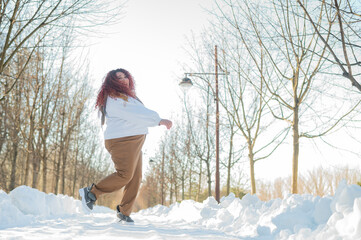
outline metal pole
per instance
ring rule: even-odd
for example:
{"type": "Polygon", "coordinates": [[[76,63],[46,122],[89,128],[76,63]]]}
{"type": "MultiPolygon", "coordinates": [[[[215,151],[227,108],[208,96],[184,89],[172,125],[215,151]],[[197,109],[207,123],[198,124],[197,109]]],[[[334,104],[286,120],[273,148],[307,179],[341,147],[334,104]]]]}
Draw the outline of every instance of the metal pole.
{"type": "Polygon", "coordinates": [[[215,192],[216,200],[219,204],[220,202],[220,185],[219,166],[219,108],[218,89],[218,68],[217,49],[217,44],[215,47],[215,78],[216,90],[215,88],[216,94],[216,99],[215,97],[216,105],[216,167],[215,186],[215,192]]]}

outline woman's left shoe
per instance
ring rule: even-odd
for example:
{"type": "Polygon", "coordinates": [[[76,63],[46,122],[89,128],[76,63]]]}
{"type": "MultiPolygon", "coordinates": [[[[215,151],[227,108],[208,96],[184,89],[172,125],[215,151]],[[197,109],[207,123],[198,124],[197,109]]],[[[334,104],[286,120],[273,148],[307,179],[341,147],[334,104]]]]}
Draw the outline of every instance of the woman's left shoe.
{"type": "Polygon", "coordinates": [[[119,205],[116,206],[117,216],[120,220],[120,221],[128,223],[134,223],[134,220],[129,216],[127,216],[120,212],[119,207],[119,205]]]}

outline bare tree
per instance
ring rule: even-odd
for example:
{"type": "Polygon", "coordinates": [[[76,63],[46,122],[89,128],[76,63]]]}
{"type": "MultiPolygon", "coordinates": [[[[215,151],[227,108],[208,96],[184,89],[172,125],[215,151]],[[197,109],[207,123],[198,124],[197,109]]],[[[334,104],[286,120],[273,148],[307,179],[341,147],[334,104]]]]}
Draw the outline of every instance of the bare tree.
{"type": "MultiPolygon", "coordinates": [[[[21,131],[23,131],[24,114],[23,99],[22,88],[18,85],[15,89],[15,94],[7,101],[2,106],[6,112],[6,116],[4,124],[2,127],[4,127],[4,132],[9,136],[8,140],[6,144],[6,153],[7,157],[11,159],[9,164],[10,168],[9,172],[10,178],[6,181],[9,185],[5,189],[11,190],[16,187],[17,173],[19,155],[21,155],[22,151],[22,145],[23,141],[21,137],[21,131]]],[[[12,71],[16,73],[20,71],[24,65],[26,60],[26,54],[28,53],[25,49],[21,54],[16,55],[16,64],[12,64],[12,70],[8,69],[8,72],[12,71]]],[[[9,78],[5,78],[5,87],[11,86],[8,84],[9,78]]],[[[26,81],[22,77],[20,81],[26,81]]]]}
{"type": "Polygon", "coordinates": [[[297,2],[303,10],[307,19],[311,23],[314,30],[334,59],[327,59],[339,67],[342,72],[342,76],[350,80],[352,85],[358,89],[361,93],[361,84],[356,78],[356,76],[360,76],[361,72],[361,59],[360,61],[361,46],[359,43],[361,40],[361,8],[357,1],[348,0],[344,1],[336,0],[329,0],[317,1],[313,4],[308,4],[307,1],[302,0],[297,0],[297,2]],[[326,20],[318,22],[317,17],[320,13],[326,16],[326,20]]]}
{"type": "MultiPolygon", "coordinates": [[[[260,46],[258,51],[254,47],[248,51],[255,56],[265,56],[265,62],[271,63],[272,71],[267,70],[266,73],[273,73],[266,78],[261,78],[271,100],[270,102],[266,102],[274,118],[288,122],[293,134],[292,141],[293,150],[292,159],[292,193],[297,193],[298,166],[301,137],[314,137],[323,136],[335,130],[336,126],[346,118],[360,104],[358,99],[351,101],[343,112],[333,111],[334,107],[315,104],[321,102],[321,95],[324,99],[329,95],[321,93],[332,91],[333,97],[343,103],[345,98],[338,98],[335,88],[332,84],[320,81],[323,76],[322,71],[328,67],[325,60],[327,56],[325,46],[319,48],[320,39],[314,31],[297,3],[288,0],[263,2],[262,5],[245,0],[234,5],[232,1],[225,1],[230,7],[232,16],[244,16],[245,21],[236,21],[249,25],[239,29],[244,33],[255,37],[260,46]],[[304,126],[303,131],[300,130],[300,126],[304,126]],[[309,116],[317,116],[313,118],[309,116]]],[[[257,69],[263,68],[257,61],[253,61],[257,69]]],[[[322,14],[319,14],[318,22],[322,20],[322,14]]]]}
{"type": "MultiPolygon", "coordinates": [[[[213,22],[213,27],[202,33],[203,45],[198,45],[192,41],[193,57],[197,67],[194,71],[202,73],[207,72],[209,61],[205,61],[200,49],[207,49],[207,57],[212,60],[214,57],[210,48],[214,43],[222,49],[219,65],[225,75],[221,79],[221,93],[219,99],[225,113],[230,119],[229,121],[235,125],[245,144],[248,151],[249,167],[251,190],[252,195],[256,193],[255,162],[269,157],[280,145],[287,134],[287,129],[283,129],[272,137],[266,137],[265,133],[271,126],[272,120],[267,120],[265,116],[270,113],[267,109],[267,105],[271,98],[267,93],[267,89],[264,82],[269,80],[271,76],[271,67],[270,63],[266,61],[266,54],[262,46],[254,35],[248,33],[238,23],[245,23],[243,17],[234,13],[237,7],[229,3],[226,7],[218,5],[217,20],[213,22]]],[[[201,89],[211,88],[214,94],[213,84],[213,79],[207,78],[202,78],[204,86],[200,86],[201,89]]],[[[231,131],[230,150],[234,145],[233,138],[234,134],[233,129],[228,129],[231,131]]],[[[237,140],[235,147],[236,151],[243,149],[243,144],[239,144],[237,140]]],[[[228,188],[229,190],[230,179],[228,179],[228,188]]],[[[228,176],[232,176],[229,172],[228,176]]]]}
{"type": "Polygon", "coordinates": [[[9,135],[10,137],[9,147],[11,147],[10,156],[11,161],[10,164],[10,173],[9,186],[7,189],[11,190],[15,188],[16,184],[16,176],[18,161],[18,156],[21,149],[20,132],[20,127],[22,122],[21,119],[21,112],[22,114],[21,107],[21,92],[18,86],[15,89],[16,95],[15,95],[13,104],[17,107],[10,109],[13,111],[11,115],[9,114],[10,115],[8,119],[9,121],[6,127],[10,127],[9,135]]]}
{"type": "MultiPolygon", "coordinates": [[[[208,192],[208,196],[212,196],[212,163],[211,161],[214,155],[214,136],[211,132],[212,127],[210,117],[211,119],[211,101],[212,97],[210,93],[210,89],[211,88],[207,87],[202,98],[203,98],[204,103],[200,109],[198,110],[199,112],[198,118],[195,119],[196,124],[191,125],[192,129],[190,130],[192,142],[194,149],[193,151],[197,158],[205,164],[205,168],[207,179],[208,192]],[[203,111],[205,105],[206,111],[203,111]]],[[[199,170],[202,171],[202,169],[199,170]]]]}
{"type": "Polygon", "coordinates": [[[203,119],[202,114],[204,106],[195,107],[191,104],[189,104],[189,100],[186,93],[184,93],[183,98],[183,107],[185,114],[182,114],[182,121],[181,125],[186,125],[183,133],[187,133],[185,138],[188,145],[187,147],[186,145],[187,157],[189,160],[191,158],[199,160],[197,161],[191,160],[192,167],[189,171],[189,180],[191,184],[193,174],[197,174],[198,180],[196,190],[195,200],[199,201],[202,189],[204,177],[203,179],[204,174],[208,177],[207,186],[207,195],[210,196],[211,195],[210,156],[211,151],[210,151],[209,147],[213,145],[209,145],[210,140],[202,141],[204,136],[208,136],[210,125],[209,124],[209,107],[207,107],[206,124],[204,126],[202,119],[203,119]],[[203,163],[206,163],[206,175],[204,172],[204,167],[203,163]],[[186,118],[186,123],[183,122],[183,118],[186,118]],[[202,129],[201,131],[197,131],[197,129],[202,129]]]}
{"type": "Polygon", "coordinates": [[[234,146],[237,141],[236,137],[237,133],[237,128],[235,120],[227,111],[227,118],[228,119],[223,122],[228,122],[228,124],[224,124],[225,128],[229,129],[228,134],[228,139],[224,137],[225,141],[229,140],[228,141],[228,159],[224,159],[227,161],[225,162],[222,161],[223,167],[224,165],[227,170],[226,191],[226,193],[227,197],[230,193],[231,191],[231,186],[232,170],[235,165],[241,160],[241,158],[244,148],[239,149],[235,149],[235,146],[234,146]]]}
{"type": "Polygon", "coordinates": [[[110,5],[110,2],[104,1],[81,0],[69,1],[62,0],[36,1],[22,1],[20,0],[12,1],[4,0],[0,4],[0,77],[9,76],[13,80],[4,92],[4,82],[1,81],[2,94],[0,100],[1,101],[9,94],[26,69],[35,48],[47,37],[55,39],[64,31],[70,28],[84,29],[96,26],[102,23],[108,23],[119,19],[119,11],[122,7],[122,3],[115,7],[110,5]],[[17,75],[7,75],[6,69],[11,63],[18,52],[24,48],[32,49],[27,56],[26,64],[23,65],[17,75]]]}
{"type": "MultiPolygon", "coordinates": [[[[94,92],[90,87],[86,67],[83,72],[78,70],[76,76],[72,76],[72,70],[77,69],[74,64],[70,65],[65,57],[56,58],[45,49],[38,47],[34,52],[36,57],[30,58],[28,65],[32,67],[25,69],[23,74],[14,88],[0,104],[2,116],[1,123],[1,132],[6,138],[2,140],[2,146],[0,154],[1,169],[0,174],[0,183],[2,189],[9,191],[21,184],[25,184],[41,189],[45,192],[54,192],[49,183],[59,182],[58,188],[62,193],[71,195],[75,193],[74,189],[84,185],[84,181],[88,184],[89,176],[99,179],[108,173],[108,164],[103,160],[104,154],[99,150],[99,142],[87,140],[92,139],[97,139],[99,126],[86,116],[90,112],[94,111],[93,105],[87,109],[88,101],[94,92]],[[63,125],[62,136],[57,130],[63,125]],[[96,131],[92,126],[97,125],[96,131]],[[76,171],[81,167],[82,171],[76,171]]],[[[18,52],[15,59],[7,69],[7,73],[16,75],[17,71],[21,71],[28,58],[29,50],[23,49],[18,52]]],[[[4,81],[6,87],[11,85],[12,78],[5,76],[4,81]]],[[[110,200],[104,199],[103,203],[110,204],[110,200]]],[[[55,55],[59,56],[58,52],[52,51],[55,55]]]]}

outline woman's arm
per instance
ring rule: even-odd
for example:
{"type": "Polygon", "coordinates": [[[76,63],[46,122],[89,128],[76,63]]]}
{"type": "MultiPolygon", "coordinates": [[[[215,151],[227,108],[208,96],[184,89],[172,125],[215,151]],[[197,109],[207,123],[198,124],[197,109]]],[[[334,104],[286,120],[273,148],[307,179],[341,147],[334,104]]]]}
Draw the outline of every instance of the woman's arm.
{"type": "Polygon", "coordinates": [[[136,124],[147,127],[151,127],[159,125],[165,125],[167,128],[170,127],[168,120],[160,118],[158,113],[145,107],[144,105],[137,101],[129,99],[130,100],[126,101],[120,98],[114,99],[110,97],[107,101],[107,105],[106,110],[108,117],[117,117],[136,124]]]}

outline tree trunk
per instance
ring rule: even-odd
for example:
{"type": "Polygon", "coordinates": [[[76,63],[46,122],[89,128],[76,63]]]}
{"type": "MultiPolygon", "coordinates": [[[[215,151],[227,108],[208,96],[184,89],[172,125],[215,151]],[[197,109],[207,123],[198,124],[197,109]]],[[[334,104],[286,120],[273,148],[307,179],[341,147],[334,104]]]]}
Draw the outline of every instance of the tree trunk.
{"type": "MultiPolygon", "coordinates": [[[[8,129],[5,126],[6,120],[7,122],[7,118],[8,100],[6,99],[2,102],[0,102],[1,105],[0,118],[1,123],[0,128],[0,153],[1,155],[4,144],[6,141],[6,137],[8,133],[8,129]]],[[[7,88],[5,83],[5,89],[7,88]]]]}
{"type": "Polygon", "coordinates": [[[233,133],[231,133],[230,143],[230,147],[228,159],[227,170],[227,182],[226,191],[227,191],[226,195],[228,196],[230,193],[230,188],[231,172],[232,159],[233,143],[233,133]]]}
{"type": "Polygon", "coordinates": [[[182,179],[181,177],[182,185],[182,201],[185,200],[185,182],[184,173],[182,173],[182,179]]]}
{"type": "Polygon", "coordinates": [[[64,154],[62,148],[61,146],[61,148],[58,159],[55,166],[56,166],[55,173],[55,186],[54,193],[57,194],[58,194],[59,183],[60,173],[60,166],[62,154],[64,154]]]}
{"type": "Polygon", "coordinates": [[[173,199],[174,185],[174,181],[172,176],[170,179],[171,180],[170,183],[170,200],[169,204],[171,204],[173,199]]]}
{"type": "Polygon", "coordinates": [[[208,182],[208,196],[212,196],[211,185],[211,173],[209,161],[206,161],[207,172],[208,182]]]}
{"type": "Polygon", "coordinates": [[[38,179],[40,168],[40,158],[39,160],[40,156],[37,154],[34,155],[33,164],[33,175],[32,184],[32,188],[37,188],[38,179]]]}
{"type": "Polygon", "coordinates": [[[42,178],[42,191],[44,192],[48,192],[46,191],[47,187],[47,156],[46,158],[47,152],[47,148],[46,143],[43,139],[43,151],[42,158],[43,166],[42,173],[43,171],[42,178]]]}
{"type": "Polygon", "coordinates": [[[298,188],[297,184],[298,180],[298,168],[299,148],[299,128],[298,123],[299,125],[298,106],[297,100],[295,97],[296,104],[294,108],[293,121],[293,127],[292,125],[293,133],[293,151],[292,170],[292,194],[296,194],[298,192],[298,188]]]}
{"type": "Polygon", "coordinates": [[[202,160],[200,160],[199,175],[197,190],[196,201],[199,201],[199,197],[201,189],[202,177],[202,160]]]}
{"type": "Polygon", "coordinates": [[[250,169],[251,187],[251,195],[256,194],[256,183],[255,179],[254,162],[254,155],[253,151],[252,142],[250,141],[248,141],[248,148],[249,152],[248,156],[249,156],[250,169]]]}
{"type": "Polygon", "coordinates": [[[18,143],[16,142],[14,142],[12,152],[13,150],[13,156],[11,164],[11,173],[10,180],[9,191],[13,190],[15,188],[16,174],[16,166],[18,150],[18,143]]]}
{"type": "Polygon", "coordinates": [[[164,169],[165,153],[165,149],[163,145],[162,153],[161,168],[161,204],[164,205],[164,199],[165,195],[164,194],[165,181],[164,177],[165,179],[164,173],[165,169],[164,169]]]}
{"type": "MultiPolygon", "coordinates": [[[[57,150],[54,154],[52,161],[52,169],[51,186],[51,191],[56,194],[56,175],[55,177],[56,171],[55,173],[56,168],[58,155],[60,155],[60,152],[58,151],[57,150]]],[[[56,142],[58,142],[58,137],[56,137],[56,142]]]]}
{"type": "Polygon", "coordinates": [[[41,137],[39,133],[38,137],[36,149],[36,151],[34,151],[33,166],[33,175],[32,186],[33,188],[37,188],[38,186],[38,178],[40,170],[41,158],[41,153],[40,155],[41,147],[41,137]]]}
{"type": "Polygon", "coordinates": [[[75,159],[74,168],[73,181],[72,192],[72,196],[75,196],[76,189],[77,177],[78,160],[79,148],[78,142],[79,144],[79,139],[76,139],[77,147],[76,145],[75,159]]]}
{"type": "Polygon", "coordinates": [[[28,185],[29,176],[30,168],[30,161],[33,159],[34,155],[33,143],[32,143],[34,131],[34,126],[33,121],[31,116],[30,118],[30,129],[27,144],[27,150],[25,168],[25,174],[23,183],[24,185],[28,185]]]}
{"type": "Polygon", "coordinates": [[[61,194],[65,194],[65,177],[66,173],[67,159],[68,155],[67,153],[69,149],[70,138],[70,134],[69,134],[65,141],[66,141],[65,146],[63,150],[62,162],[61,177],[61,194]]]}
{"type": "Polygon", "coordinates": [[[207,107],[206,126],[206,132],[207,150],[206,166],[207,168],[208,186],[208,196],[212,196],[211,183],[211,173],[210,166],[211,156],[210,152],[211,150],[211,146],[209,138],[209,125],[210,107],[209,98],[210,88],[208,85],[207,92],[207,107]]]}
{"type": "Polygon", "coordinates": [[[175,195],[175,200],[177,203],[178,199],[178,186],[177,181],[174,181],[174,187],[175,193],[174,191],[175,195]]]}
{"type": "Polygon", "coordinates": [[[63,135],[64,127],[64,117],[65,113],[64,112],[64,107],[61,114],[62,116],[61,124],[60,137],[60,142],[59,157],[57,163],[56,161],[55,172],[55,188],[54,193],[57,194],[58,192],[59,187],[60,171],[60,166],[62,157],[65,153],[64,152],[64,139],[63,135]]]}
{"type": "Polygon", "coordinates": [[[192,197],[192,170],[193,164],[191,163],[189,170],[189,197],[187,198],[191,199],[192,197]]]}

